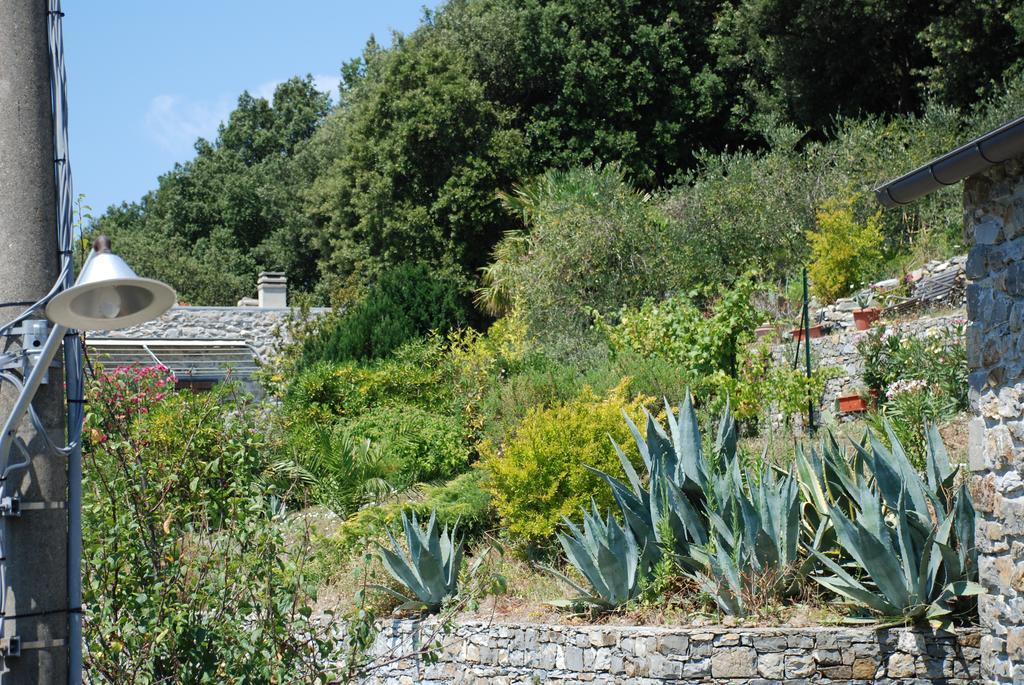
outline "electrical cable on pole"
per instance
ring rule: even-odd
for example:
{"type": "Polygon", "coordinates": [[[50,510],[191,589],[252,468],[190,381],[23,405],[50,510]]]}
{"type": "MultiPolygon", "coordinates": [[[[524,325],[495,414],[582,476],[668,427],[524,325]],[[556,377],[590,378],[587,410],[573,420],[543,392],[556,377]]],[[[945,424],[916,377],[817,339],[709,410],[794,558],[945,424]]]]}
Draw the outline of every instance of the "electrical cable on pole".
{"type": "Polygon", "coordinates": [[[5,153],[5,164],[0,166],[0,244],[8,250],[0,260],[0,313],[24,307],[0,327],[0,388],[9,387],[17,393],[12,401],[0,394],[0,415],[7,414],[0,436],[0,684],[82,684],[81,525],[81,432],[84,413],[82,341],[78,331],[111,329],[136,325],[158,316],[175,303],[175,292],[166,284],[137,277],[123,261],[111,253],[108,239],[98,238],[76,281],[74,272],[72,194],[68,138],[68,111],[60,0],[10,0],[0,3],[0,81],[9,87],[0,103],[0,147],[5,153]],[[50,370],[59,350],[63,349],[62,385],[50,370]],[[27,417],[30,431],[21,425],[27,417]]]}

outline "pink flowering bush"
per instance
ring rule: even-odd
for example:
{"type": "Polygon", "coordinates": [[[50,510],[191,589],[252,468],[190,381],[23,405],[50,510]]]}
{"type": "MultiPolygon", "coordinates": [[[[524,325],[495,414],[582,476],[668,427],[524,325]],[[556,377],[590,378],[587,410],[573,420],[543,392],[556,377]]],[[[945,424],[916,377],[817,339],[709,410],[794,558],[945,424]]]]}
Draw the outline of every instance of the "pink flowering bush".
{"type": "Polygon", "coordinates": [[[120,366],[108,371],[100,368],[87,386],[86,397],[88,410],[86,424],[86,439],[95,443],[106,442],[114,434],[125,427],[138,415],[148,414],[154,406],[175,391],[176,378],[165,365],[151,366],[120,366]]]}
{"type": "Polygon", "coordinates": [[[963,325],[955,322],[950,326],[934,328],[923,335],[901,336],[890,328],[882,326],[871,329],[858,343],[858,350],[864,362],[864,381],[879,394],[879,407],[871,418],[878,435],[888,436],[887,426],[906,450],[912,461],[919,467],[924,465],[926,443],[925,424],[942,422],[968,407],[967,364],[963,325]]]}
{"type": "Polygon", "coordinates": [[[907,388],[897,385],[895,393],[889,393],[893,385],[905,381],[921,381],[953,405],[953,412],[967,409],[967,364],[963,325],[954,321],[950,326],[934,328],[923,335],[900,335],[889,327],[879,326],[872,329],[857,341],[857,348],[864,364],[863,378],[868,387],[887,399],[907,388]]]}

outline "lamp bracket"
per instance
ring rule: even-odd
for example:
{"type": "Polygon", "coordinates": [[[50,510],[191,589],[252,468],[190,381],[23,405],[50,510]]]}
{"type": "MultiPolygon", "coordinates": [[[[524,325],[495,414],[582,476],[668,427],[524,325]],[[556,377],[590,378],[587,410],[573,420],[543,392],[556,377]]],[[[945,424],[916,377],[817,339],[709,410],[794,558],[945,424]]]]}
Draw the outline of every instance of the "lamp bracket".
{"type": "MultiPolygon", "coordinates": [[[[30,319],[23,322],[22,331],[22,350],[25,354],[26,372],[30,371],[35,365],[45,343],[49,329],[49,322],[44,319],[30,319]]],[[[48,372],[43,375],[41,383],[48,384],[48,372]]]]}
{"type": "Polygon", "coordinates": [[[6,496],[0,499],[0,517],[5,518],[17,518],[21,516],[21,503],[19,498],[15,496],[6,496]]]}
{"type": "Polygon", "coordinates": [[[21,640],[19,636],[11,636],[0,640],[0,651],[5,658],[16,657],[21,657],[21,640]]]}

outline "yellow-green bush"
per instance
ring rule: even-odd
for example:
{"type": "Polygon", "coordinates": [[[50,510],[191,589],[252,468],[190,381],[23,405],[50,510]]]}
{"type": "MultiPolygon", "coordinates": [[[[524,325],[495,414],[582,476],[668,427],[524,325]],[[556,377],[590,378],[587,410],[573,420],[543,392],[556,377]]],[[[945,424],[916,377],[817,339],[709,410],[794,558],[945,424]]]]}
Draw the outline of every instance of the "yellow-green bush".
{"type": "Polygon", "coordinates": [[[637,464],[640,459],[622,413],[624,409],[636,422],[641,419],[643,406],[654,402],[653,398],[644,396],[628,399],[629,380],[625,379],[605,397],[598,397],[587,387],[576,398],[548,409],[532,409],[499,451],[489,444],[483,445],[481,467],[486,473],[485,487],[492,493],[494,505],[509,533],[525,542],[541,542],[554,534],[563,516],[574,517],[594,498],[601,509],[613,506],[610,491],[601,479],[584,467],[591,466],[624,478],[620,463],[609,440],[610,435],[637,464]]]}
{"type": "Polygon", "coordinates": [[[877,272],[882,259],[882,212],[878,211],[861,224],[855,215],[854,206],[857,198],[855,196],[842,199],[834,198],[825,202],[816,215],[817,231],[808,232],[807,236],[811,249],[811,260],[809,274],[813,294],[825,302],[832,302],[855,291],[877,272]]]}

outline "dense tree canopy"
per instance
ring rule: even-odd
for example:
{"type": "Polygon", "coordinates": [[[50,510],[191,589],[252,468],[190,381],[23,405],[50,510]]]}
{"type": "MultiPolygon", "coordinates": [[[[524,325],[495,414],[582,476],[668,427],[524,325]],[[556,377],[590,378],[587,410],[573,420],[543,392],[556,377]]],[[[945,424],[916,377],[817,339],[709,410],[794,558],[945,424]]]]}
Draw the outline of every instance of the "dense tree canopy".
{"type": "MultiPolygon", "coordinates": [[[[774,155],[782,174],[810,144],[843,135],[842,121],[874,115],[879,131],[893,115],[922,114],[928,104],[963,108],[1002,90],[1004,77],[1015,74],[1022,55],[1024,1],[836,0],[452,0],[425,14],[420,27],[384,48],[371,38],[361,56],[341,66],[342,84],[334,108],[308,77],[283,82],[270,102],[244,93],[214,142],[197,141],[196,158],[169,171],[142,201],[109,209],[93,228],[114,234],[120,248],[144,273],[170,281],[190,302],[225,304],[251,292],[258,269],[287,270],[292,286],[327,299],[342,286],[371,283],[389,266],[414,261],[475,277],[505,229],[523,227],[498,203],[497,192],[550,170],[613,163],[637,187],[650,192],[672,185],[702,187],[677,206],[690,217],[713,217],[732,200],[714,195],[717,171],[744,164],[713,156],[780,151],[779,132],[785,130],[787,158],[774,155]],[[701,168],[715,170],[707,183],[701,168]]],[[[786,222],[814,215],[806,209],[786,222]]]]}
{"type": "Polygon", "coordinates": [[[295,154],[297,145],[311,136],[328,112],[329,98],[314,89],[311,77],[292,79],[277,86],[272,102],[243,93],[227,122],[220,126],[216,142],[197,140],[195,159],[178,165],[159,179],[159,186],[137,202],[110,208],[92,227],[95,232],[106,232],[117,242],[117,250],[144,274],[168,281],[185,301],[197,304],[231,304],[254,291],[257,272],[262,269],[285,269],[293,282],[305,290],[314,286],[316,257],[303,239],[309,224],[302,207],[301,194],[309,179],[295,154]]]}

